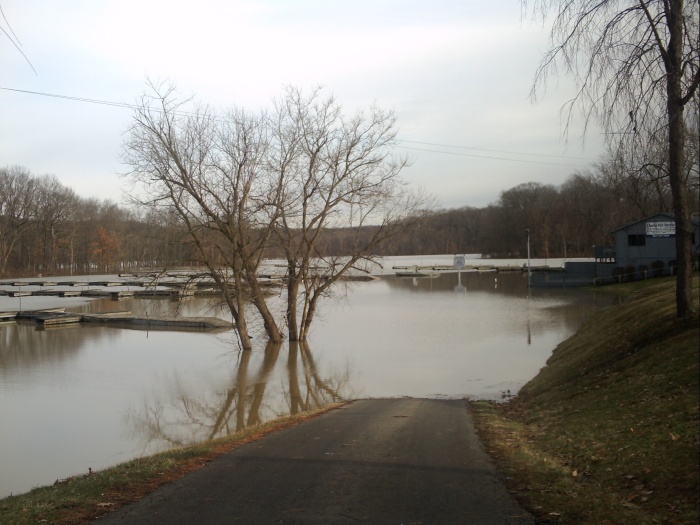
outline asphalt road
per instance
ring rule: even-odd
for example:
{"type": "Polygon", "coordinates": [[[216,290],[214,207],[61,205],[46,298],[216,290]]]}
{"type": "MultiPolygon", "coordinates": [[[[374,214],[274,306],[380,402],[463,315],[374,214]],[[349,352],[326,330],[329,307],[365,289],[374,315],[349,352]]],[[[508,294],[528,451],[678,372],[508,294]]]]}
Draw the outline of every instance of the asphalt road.
{"type": "Polygon", "coordinates": [[[401,399],[360,400],[294,427],[282,430],[231,451],[203,468],[159,490],[137,503],[122,508],[97,520],[99,524],[119,525],[257,524],[434,524],[517,525],[534,523],[531,517],[512,501],[477,439],[465,400],[401,399]]]}

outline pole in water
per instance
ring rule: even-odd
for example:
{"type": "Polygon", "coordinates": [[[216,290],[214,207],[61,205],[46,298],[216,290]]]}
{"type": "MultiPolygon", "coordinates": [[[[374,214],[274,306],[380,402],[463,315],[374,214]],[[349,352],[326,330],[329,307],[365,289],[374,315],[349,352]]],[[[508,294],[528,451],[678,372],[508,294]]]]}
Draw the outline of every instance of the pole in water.
{"type": "Polygon", "coordinates": [[[527,243],[528,273],[528,288],[530,288],[531,284],[531,272],[530,251],[530,234],[529,229],[526,229],[527,243]]]}
{"type": "Polygon", "coordinates": [[[453,262],[453,266],[457,269],[458,275],[458,283],[456,287],[455,286],[455,291],[467,291],[463,287],[461,281],[461,273],[462,269],[466,266],[466,259],[465,255],[455,254],[453,262]]]}

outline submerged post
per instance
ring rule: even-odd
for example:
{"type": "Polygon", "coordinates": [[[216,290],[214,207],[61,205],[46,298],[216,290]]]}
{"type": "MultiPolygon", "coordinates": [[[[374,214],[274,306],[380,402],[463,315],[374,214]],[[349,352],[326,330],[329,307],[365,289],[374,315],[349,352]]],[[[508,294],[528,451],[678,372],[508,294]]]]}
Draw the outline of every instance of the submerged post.
{"type": "MultiPolygon", "coordinates": [[[[461,279],[461,272],[462,270],[465,266],[465,256],[463,255],[458,255],[456,254],[453,262],[454,266],[458,271],[458,275],[461,279]]],[[[460,283],[461,285],[461,281],[460,279],[460,283]]]]}
{"type": "Polygon", "coordinates": [[[458,283],[456,287],[455,286],[455,291],[461,291],[465,290],[461,282],[461,270],[465,267],[466,263],[465,256],[461,255],[455,254],[453,264],[456,269],[457,269],[458,273],[458,283]]]}
{"type": "Polygon", "coordinates": [[[527,243],[527,255],[528,263],[527,261],[528,271],[528,288],[532,287],[531,286],[531,272],[530,251],[530,236],[529,229],[526,229],[527,243]]]}

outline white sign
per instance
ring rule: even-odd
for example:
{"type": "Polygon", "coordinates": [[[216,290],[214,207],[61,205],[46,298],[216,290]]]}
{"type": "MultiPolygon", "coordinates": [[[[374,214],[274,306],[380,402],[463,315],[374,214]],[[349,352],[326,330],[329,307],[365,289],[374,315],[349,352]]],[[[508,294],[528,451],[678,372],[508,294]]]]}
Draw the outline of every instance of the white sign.
{"type": "Polygon", "coordinates": [[[646,223],[646,235],[654,237],[667,237],[675,234],[675,221],[662,221],[658,222],[650,222],[646,223]]]}
{"type": "Polygon", "coordinates": [[[455,255],[453,264],[456,269],[458,270],[462,270],[465,266],[465,257],[462,255],[455,255]]]}

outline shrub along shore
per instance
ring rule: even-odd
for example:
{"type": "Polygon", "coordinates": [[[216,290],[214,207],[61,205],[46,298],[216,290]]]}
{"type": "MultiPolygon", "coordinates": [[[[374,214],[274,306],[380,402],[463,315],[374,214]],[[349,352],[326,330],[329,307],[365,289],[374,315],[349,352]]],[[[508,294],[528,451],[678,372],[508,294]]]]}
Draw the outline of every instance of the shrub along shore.
{"type": "Polygon", "coordinates": [[[695,524],[699,522],[699,375],[698,278],[694,278],[695,319],[683,325],[675,317],[675,280],[668,278],[611,286],[611,290],[629,292],[630,298],[624,304],[596,312],[576,334],[558,346],[544,368],[511,401],[501,404],[478,402],[471,403],[480,436],[506,478],[507,484],[518,500],[537,517],[539,523],[580,524],[695,524]]]}

